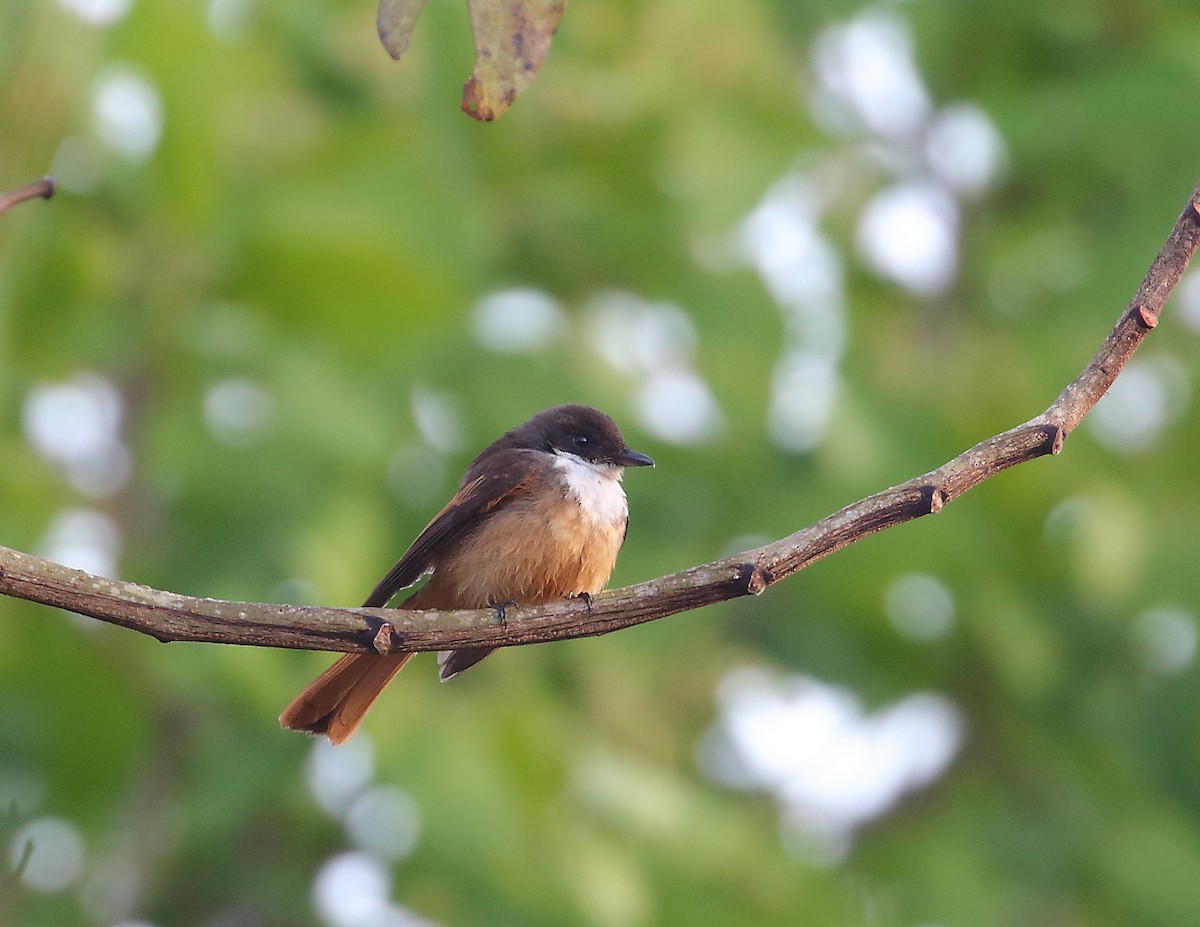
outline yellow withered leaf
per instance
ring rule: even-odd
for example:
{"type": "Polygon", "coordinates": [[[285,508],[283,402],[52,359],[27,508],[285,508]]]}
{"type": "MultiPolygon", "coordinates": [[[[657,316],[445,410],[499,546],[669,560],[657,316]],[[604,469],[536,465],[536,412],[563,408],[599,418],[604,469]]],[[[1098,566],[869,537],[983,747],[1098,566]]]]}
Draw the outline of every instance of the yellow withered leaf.
{"type": "MultiPolygon", "coordinates": [[[[467,0],[476,55],[474,72],[464,88],[462,109],[477,120],[490,121],[506,111],[519,94],[530,84],[546,57],[550,44],[565,10],[566,0],[467,0]]],[[[376,29],[384,46],[392,58],[399,59],[408,46],[416,20],[426,0],[380,0],[376,29]]]]}

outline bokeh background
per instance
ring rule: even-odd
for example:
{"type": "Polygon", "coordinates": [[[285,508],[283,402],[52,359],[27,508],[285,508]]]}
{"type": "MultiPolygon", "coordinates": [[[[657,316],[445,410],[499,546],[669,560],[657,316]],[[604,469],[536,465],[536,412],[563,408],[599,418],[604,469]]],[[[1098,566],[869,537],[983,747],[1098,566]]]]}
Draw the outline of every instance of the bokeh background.
{"type": "MultiPolygon", "coordinates": [[[[474,452],[539,408],[569,400],[604,407],[659,467],[628,475],[632,525],[613,583],[642,581],[781,536],[1041,411],[1088,360],[1124,306],[1200,174],[1195,5],[1094,0],[1039,4],[758,0],[596,0],[571,4],[541,76],[500,122],[480,126],[457,111],[472,49],[463,5],[431,3],[399,65],[377,45],[370,0],[38,0],[0,5],[0,190],[53,172],[61,192],[0,218],[0,544],[190,595],[356,605],[446,498],[474,452]]],[[[277,728],[276,714],[331,658],[323,654],[170,644],[10,599],[0,606],[0,925],[400,927],[404,925],[853,925],[927,927],[1181,925],[1200,911],[1200,677],[1197,672],[1200,275],[1181,284],[1157,331],[1060,456],[1002,474],[938,515],[873,537],[752,600],[733,602],[601,638],[506,651],[447,687],[421,658],[391,686],[353,742],[338,750],[277,728]]]]}

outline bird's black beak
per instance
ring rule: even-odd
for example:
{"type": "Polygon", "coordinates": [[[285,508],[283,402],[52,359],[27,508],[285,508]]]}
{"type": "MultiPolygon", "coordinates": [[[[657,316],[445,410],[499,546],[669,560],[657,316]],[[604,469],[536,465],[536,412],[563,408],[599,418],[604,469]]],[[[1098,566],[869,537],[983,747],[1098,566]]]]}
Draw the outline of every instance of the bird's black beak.
{"type": "Polygon", "coordinates": [[[614,462],[619,465],[625,467],[641,467],[643,466],[654,467],[654,460],[647,455],[626,449],[616,455],[614,462]]]}

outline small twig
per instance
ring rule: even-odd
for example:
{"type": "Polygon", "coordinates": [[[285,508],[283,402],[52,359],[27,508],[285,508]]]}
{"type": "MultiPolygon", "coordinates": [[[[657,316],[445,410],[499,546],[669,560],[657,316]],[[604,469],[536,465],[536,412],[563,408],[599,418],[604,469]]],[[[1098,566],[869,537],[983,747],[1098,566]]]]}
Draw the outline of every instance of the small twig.
{"type": "Polygon", "coordinates": [[[492,609],[469,611],[409,611],[390,609],[340,609],[257,604],[192,598],[91,575],[0,547],[0,593],[70,610],[169,641],[183,640],[307,649],[382,653],[515,645],[601,634],[743,595],[756,595],[814,562],[877,531],[935,512],[977,484],[1019,463],[1060,452],[1065,439],[1104,394],[1143,339],[1155,326],[1162,307],[1200,242],[1200,188],[1199,184],[1129,305],[1090,363],[1045,412],[1025,423],[979,443],[937,469],[848,506],[814,524],[772,544],[674,574],[591,597],[531,608],[509,608],[507,621],[500,623],[492,609]]]}
{"type": "Polygon", "coordinates": [[[24,186],[16,190],[5,193],[0,193],[0,216],[13,207],[23,202],[37,198],[50,199],[55,191],[55,182],[52,178],[47,176],[24,186]]]}

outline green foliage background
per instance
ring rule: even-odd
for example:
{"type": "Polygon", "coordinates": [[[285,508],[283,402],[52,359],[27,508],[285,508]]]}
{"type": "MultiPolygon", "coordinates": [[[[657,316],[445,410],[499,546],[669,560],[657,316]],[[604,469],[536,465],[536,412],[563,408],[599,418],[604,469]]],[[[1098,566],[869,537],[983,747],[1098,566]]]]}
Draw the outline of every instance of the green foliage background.
{"type": "MultiPolygon", "coordinates": [[[[1004,178],[963,208],[958,279],[945,295],[918,299],[866,270],[853,247],[859,212],[888,177],[815,123],[804,102],[814,36],[863,9],[845,2],[622,0],[572,4],[539,80],[497,124],[476,125],[456,108],[471,56],[465,10],[431,3],[401,64],[379,49],[366,0],[262,0],[245,6],[231,35],[212,31],[206,3],[140,2],[110,28],[91,27],[48,0],[0,8],[0,189],[48,172],[64,138],[91,139],[93,82],[116,61],[136,68],[162,95],[162,141],[145,162],[101,151],[94,185],[18,208],[0,220],[0,544],[36,552],[63,508],[100,508],[120,526],[122,577],[186,593],[240,599],[357,604],[447,495],[474,450],[540,407],[579,400],[608,409],[659,468],[627,479],[634,523],[613,582],[619,586],[721,556],[740,537],[778,537],[876,489],[899,482],[1042,410],[1091,356],[1139,280],[1197,179],[1200,15],[1191,4],[1072,2],[1040,5],[920,2],[886,7],[911,26],[917,61],[935,105],[971,100],[993,119],[1008,152],[1004,178]],[[766,410],[785,325],[760,277],[746,264],[701,261],[791,168],[860,158],[821,223],[846,262],[848,334],[833,422],[814,452],[788,454],[769,439],[766,410]],[[699,334],[694,362],[724,414],[719,438],[677,446],[641,430],[633,408],[639,382],[603,360],[586,333],[588,301],[610,289],[682,306],[699,334]],[[31,388],[84,374],[103,376],[120,390],[133,473],[116,496],[84,498],[28,442],[21,422],[31,388]],[[553,347],[515,356],[487,351],[471,334],[471,308],[490,291],[535,286],[558,300],[570,326],[553,347]],[[398,449],[423,447],[413,390],[452,402],[465,434],[415,502],[388,482],[398,449]],[[205,392],[232,377],[258,384],[271,413],[253,440],[222,442],[204,422],[205,392]]],[[[1185,371],[1174,421],[1146,451],[1119,454],[1082,427],[1060,457],[1001,475],[935,517],[872,538],[750,602],[734,602],[605,638],[505,652],[450,687],[422,659],[389,689],[367,723],[377,781],[405,789],[422,816],[416,848],[390,867],[395,901],[436,924],[783,924],[1107,927],[1188,923],[1200,908],[1200,682],[1194,666],[1160,674],[1141,660],[1134,616],[1163,605],[1196,612],[1200,414],[1188,399],[1200,367],[1198,336],[1172,307],[1141,355],[1185,371]],[[773,802],[709,782],[694,758],[724,671],[756,663],[850,687],[872,708],[924,689],[950,696],[964,715],[967,739],[947,774],[859,832],[846,860],[823,868],[785,851],[773,802]],[[908,572],[935,575],[955,596],[956,621],[946,637],[922,644],[897,633],[884,614],[887,585],[908,572]]],[[[159,643],[12,600],[0,600],[0,782],[39,782],[36,802],[14,814],[70,819],[87,847],[81,884],[56,894],[0,884],[0,924],[291,925],[317,922],[311,885],[323,862],[350,845],[344,828],[314,803],[304,777],[313,744],[276,727],[278,710],[329,661],[327,655],[159,643]],[[137,889],[123,905],[87,902],[112,858],[134,867],[137,889]]]]}

